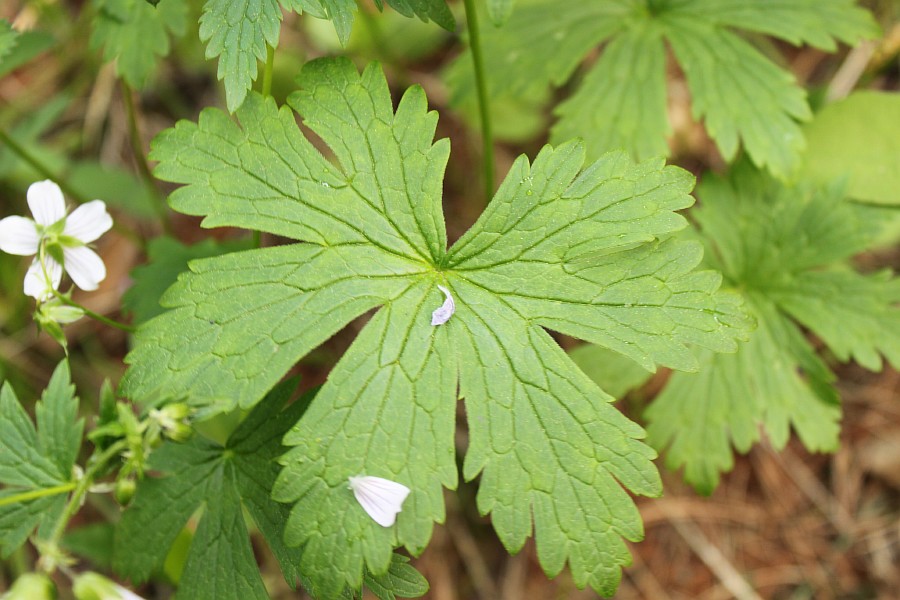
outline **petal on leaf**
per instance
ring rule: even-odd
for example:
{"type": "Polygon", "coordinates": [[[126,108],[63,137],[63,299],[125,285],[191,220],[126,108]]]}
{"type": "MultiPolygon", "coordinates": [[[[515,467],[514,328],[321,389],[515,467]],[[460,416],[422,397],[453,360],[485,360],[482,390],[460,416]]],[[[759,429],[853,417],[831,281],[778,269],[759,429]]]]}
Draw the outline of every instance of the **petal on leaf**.
{"type": "Polygon", "coordinates": [[[402,505],[410,493],[410,489],[403,484],[375,476],[350,476],[349,484],[357,500],[371,518],[384,527],[390,527],[395,523],[397,514],[402,511],[402,505]]]}

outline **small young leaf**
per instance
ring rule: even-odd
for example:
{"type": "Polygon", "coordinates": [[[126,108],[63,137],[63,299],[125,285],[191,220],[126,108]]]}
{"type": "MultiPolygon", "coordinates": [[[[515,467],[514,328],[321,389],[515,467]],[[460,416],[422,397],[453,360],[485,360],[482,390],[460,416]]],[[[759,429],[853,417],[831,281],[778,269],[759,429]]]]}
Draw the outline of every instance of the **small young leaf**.
{"type": "MultiPolygon", "coordinates": [[[[83,434],[83,419],[77,419],[78,401],[70,381],[68,363],[64,361],[55,370],[49,385],[36,405],[37,430],[22,407],[10,385],[5,383],[0,390],[0,482],[5,486],[0,492],[0,500],[29,492],[39,492],[66,485],[72,481],[72,471],[83,434]]],[[[39,524],[51,521],[61,510],[66,497],[64,488],[57,492],[9,504],[0,503],[0,556],[5,557],[18,548],[39,524]]]]}
{"type": "Polygon", "coordinates": [[[733,356],[706,355],[699,375],[677,373],[647,411],[649,441],[660,450],[667,448],[666,464],[673,468],[684,466],[686,480],[703,492],[711,492],[718,483],[719,473],[732,468],[731,444],[744,453],[759,439],[759,424],[763,425],[772,444],[779,449],[787,443],[792,426],[810,451],[833,451],[838,445],[839,396],[832,385],[835,378],[805,338],[798,323],[816,333],[840,361],[855,360],[869,369],[880,370],[883,355],[895,366],[900,363],[900,282],[887,273],[864,276],[848,268],[843,261],[872,244],[878,227],[875,216],[843,200],[842,188],[787,187],[741,163],[727,180],[707,178],[699,190],[703,206],[694,212],[707,245],[709,261],[725,275],[729,285],[740,290],[759,327],[750,340],[733,356]]]}
{"type": "Polygon", "coordinates": [[[144,0],[93,0],[96,12],[90,44],[95,48],[103,47],[104,58],[108,61],[116,60],[116,72],[132,87],[139,88],[145,84],[154,68],[158,58],[166,56],[170,49],[169,35],[182,36],[185,30],[188,5],[181,0],[160,0],[155,6],[144,0]]]}
{"type": "Polygon", "coordinates": [[[316,593],[329,598],[362,585],[365,572],[378,576],[388,571],[394,546],[419,553],[444,515],[443,488],[457,486],[453,439],[457,396],[466,398],[472,439],[463,471],[469,480],[482,473],[479,503],[508,547],[516,551],[535,530],[539,557],[546,571],[554,576],[569,562],[577,584],[611,594],[629,557],[623,540],[641,537],[640,517],[624,488],[649,496],[660,491],[651,451],[639,441],[644,432],[609,405],[611,399],[582,374],[544,329],[552,329],[612,348],[651,370],[657,363],[690,370],[698,366],[687,344],[732,352],[747,323],[734,295],[718,294],[719,274],[692,271],[702,258],[700,244],[670,239],[687,222],[674,212],[691,205],[692,176],[659,160],[635,164],[622,153],[607,155],[582,171],[585,150],[577,142],[543,149],[533,163],[520,156],[481,219],[448,252],[441,204],[442,176],[449,149],[445,139],[433,144],[437,119],[420,88],[409,89],[395,110],[385,78],[377,64],[360,74],[347,59],[308,62],[300,76],[301,90],[288,101],[336,157],[333,165],[299,132],[294,113],[252,93],[237,114],[239,125],[217,110],[203,111],[198,124],[183,122],[159,136],[152,146],[159,178],[186,184],[169,198],[176,210],[205,216],[205,226],[233,225],[276,233],[303,242],[195,261],[162,301],[174,309],[143,325],[122,387],[126,394],[146,402],[176,396],[212,411],[252,406],[301,358],[357,316],[381,306],[334,369],[304,418],[284,438],[290,450],[273,493],[276,499],[295,504],[284,534],[287,543],[302,546],[300,566],[316,593]],[[393,527],[381,527],[368,516],[347,487],[349,476],[385,477],[412,489],[393,527]],[[432,313],[447,300],[439,284],[455,299],[455,313],[441,326],[432,326],[432,313]]]}

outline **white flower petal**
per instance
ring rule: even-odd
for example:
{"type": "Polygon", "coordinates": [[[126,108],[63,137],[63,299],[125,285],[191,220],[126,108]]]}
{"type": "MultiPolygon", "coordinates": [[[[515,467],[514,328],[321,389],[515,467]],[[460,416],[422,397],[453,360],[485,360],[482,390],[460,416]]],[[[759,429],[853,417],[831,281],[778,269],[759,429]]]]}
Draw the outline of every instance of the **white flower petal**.
{"type": "Polygon", "coordinates": [[[76,286],[86,291],[96,290],[99,284],[106,276],[105,266],[101,258],[92,250],[85,246],[72,248],[68,247],[63,248],[64,256],[64,266],[76,286]]]}
{"type": "Polygon", "coordinates": [[[65,217],[65,201],[61,190],[58,185],[48,179],[30,185],[27,191],[27,201],[37,223],[44,226],[49,226],[65,217]]]}
{"type": "Polygon", "coordinates": [[[85,243],[93,242],[112,227],[113,222],[111,216],[107,213],[105,203],[101,200],[94,200],[78,207],[67,217],[63,234],[73,237],[85,243]]]}
{"type": "Polygon", "coordinates": [[[24,293],[29,296],[33,297],[40,301],[45,301],[53,296],[52,290],[58,289],[62,275],[62,268],[52,257],[45,257],[45,268],[42,268],[40,263],[35,257],[26,273],[24,284],[24,293]],[[45,269],[50,281],[45,277],[45,269]]]}
{"type": "Polygon", "coordinates": [[[114,584],[115,589],[118,594],[118,600],[145,600],[133,592],[117,584],[114,584]]]}
{"type": "Polygon", "coordinates": [[[26,256],[37,254],[40,240],[34,221],[21,216],[11,216],[0,220],[0,249],[10,254],[26,256]]]}
{"type": "Polygon", "coordinates": [[[384,527],[391,527],[395,522],[396,516],[402,509],[402,504],[410,493],[410,489],[404,485],[390,480],[372,476],[349,477],[349,483],[356,499],[367,513],[375,522],[384,527]]]}
{"type": "Polygon", "coordinates": [[[447,322],[452,317],[455,312],[455,302],[448,289],[444,286],[438,285],[438,289],[443,292],[446,298],[443,305],[433,311],[431,323],[434,326],[441,325],[447,322]]]}

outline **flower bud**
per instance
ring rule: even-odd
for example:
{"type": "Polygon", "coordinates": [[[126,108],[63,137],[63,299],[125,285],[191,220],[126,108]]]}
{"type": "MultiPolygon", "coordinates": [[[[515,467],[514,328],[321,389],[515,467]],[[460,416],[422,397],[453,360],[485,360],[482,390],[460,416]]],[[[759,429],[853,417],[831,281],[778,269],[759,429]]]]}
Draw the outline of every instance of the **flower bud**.
{"type": "Polygon", "coordinates": [[[167,437],[175,441],[185,441],[192,435],[192,429],[186,421],[191,412],[189,406],[183,403],[175,403],[167,405],[161,409],[153,409],[149,411],[149,415],[152,420],[156,421],[161,429],[167,437]]]}
{"type": "Polygon", "coordinates": [[[53,583],[46,574],[40,573],[27,573],[20,576],[6,593],[0,596],[0,600],[55,600],[57,596],[55,587],[53,583]]]}
{"type": "Polygon", "coordinates": [[[123,478],[116,481],[114,492],[114,497],[119,504],[124,507],[130,504],[136,490],[136,483],[134,479],[128,478],[123,478]]]}
{"type": "Polygon", "coordinates": [[[73,590],[75,597],[79,600],[143,600],[140,596],[121,586],[101,575],[93,572],[88,572],[77,576],[74,581],[73,590]]]}

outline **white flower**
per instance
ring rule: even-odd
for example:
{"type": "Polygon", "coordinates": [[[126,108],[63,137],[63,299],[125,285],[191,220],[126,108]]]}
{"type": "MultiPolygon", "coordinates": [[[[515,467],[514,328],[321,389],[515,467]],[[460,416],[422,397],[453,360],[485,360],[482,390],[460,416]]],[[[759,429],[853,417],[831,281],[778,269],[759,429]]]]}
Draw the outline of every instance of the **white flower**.
{"type": "Polygon", "coordinates": [[[29,268],[25,278],[24,289],[25,293],[40,300],[46,300],[58,286],[64,267],[77,287],[88,291],[95,290],[106,275],[106,269],[101,258],[86,245],[96,240],[112,226],[112,220],[103,201],[95,200],[80,206],[67,216],[64,197],[58,185],[48,179],[31,185],[27,191],[27,198],[34,220],[18,216],[11,216],[0,220],[0,249],[10,254],[26,256],[38,255],[29,268]]]}
{"type": "Polygon", "coordinates": [[[452,317],[455,312],[455,302],[448,289],[444,286],[438,285],[438,289],[444,293],[445,297],[444,303],[438,308],[433,311],[431,323],[434,326],[441,325],[445,323],[452,317]]]}
{"type": "Polygon", "coordinates": [[[402,504],[410,493],[410,489],[404,485],[390,480],[372,476],[350,476],[349,481],[349,487],[353,492],[356,499],[370,517],[383,527],[391,527],[395,522],[396,516],[402,509],[402,504]]]}

